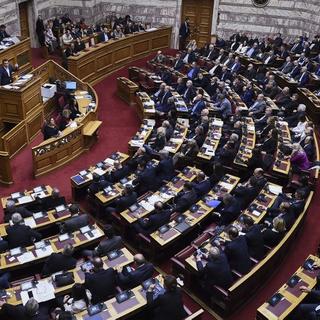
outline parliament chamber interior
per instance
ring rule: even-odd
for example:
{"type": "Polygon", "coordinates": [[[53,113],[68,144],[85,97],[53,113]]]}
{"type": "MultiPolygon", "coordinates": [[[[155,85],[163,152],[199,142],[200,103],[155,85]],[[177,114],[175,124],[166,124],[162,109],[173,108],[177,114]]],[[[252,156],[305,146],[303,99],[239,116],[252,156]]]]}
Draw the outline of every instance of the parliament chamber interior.
{"type": "Polygon", "coordinates": [[[320,157],[319,146],[320,104],[320,2],[312,0],[178,0],[152,1],[94,0],[65,2],[61,0],[0,0],[0,312],[0,320],[106,320],[110,319],[147,320],[211,319],[216,320],[320,320],[320,237],[316,228],[320,218],[319,182],[320,157]]]}

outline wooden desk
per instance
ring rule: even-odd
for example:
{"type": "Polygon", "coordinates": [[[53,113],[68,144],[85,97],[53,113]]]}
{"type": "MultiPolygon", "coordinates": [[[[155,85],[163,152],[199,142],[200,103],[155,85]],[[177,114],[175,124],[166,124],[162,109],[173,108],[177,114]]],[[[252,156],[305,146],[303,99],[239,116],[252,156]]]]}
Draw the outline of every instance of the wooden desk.
{"type": "Polygon", "coordinates": [[[151,119],[155,118],[155,104],[154,102],[146,92],[137,92],[137,113],[141,120],[142,119],[148,118],[151,119]]]}
{"type": "MultiPolygon", "coordinates": [[[[182,128],[178,125],[176,125],[172,136],[163,149],[173,154],[177,153],[180,149],[186,137],[188,132],[188,128],[182,128]]],[[[187,121],[187,119],[184,120],[187,121]]]]}
{"type": "MultiPolygon", "coordinates": [[[[70,178],[71,182],[72,193],[73,199],[77,200],[84,195],[84,192],[88,186],[92,181],[92,173],[99,169],[98,165],[88,167],[88,169],[80,171],[80,172],[70,178]]],[[[120,152],[116,152],[105,159],[100,163],[104,166],[101,169],[104,175],[109,172],[114,168],[114,161],[118,161],[123,164],[129,157],[128,155],[120,152]]]]}
{"type": "MultiPolygon", "coordinates": [[[[20,192],[21,196],[29,196],[31,197],[29,201],[25,202],[22,204],[21,205],[29,205],[35,201],[35,196],[40,193],[35,193],[33,188],[33,190],[26,191],[20,192]]],[[[1,204],[3,209],[6,209],[6,205],[8,200],[12,200],[14,201],[16,206],[20,206],[19,199],[20,197],[14,200],[12,198],[10,194],[10,196],[4,197],[1,198],[1,204]]],[[[45,195],[44,198],[51,196],[53,190],[51,186],[48,185],[44,187],[43,191],[45,195]]]]}
{"type": "MultiPolygon", "coordinates": [[[[71,217],[71,214],[69,210],[67,210],[61,213],[57,214],[55,209],[50,211],[46,213],[48,214],[43,213],[43,216],[39,217],[38,219],[36,215],[24,219],[26,225],[28,225],[33,229],[40,229],[48,227],[53,226],[57,223],[65,220],[70,217],[71,217]],[[30,220],[33,224],[35,224],[30,226],[30,220]]],[[[7,236],[6,228],[9,226],[9,223],[2,223],[4,224],[0,224],[0,236],[3,237],[7,236]]]]}
{"type": "Polygon", "coordinates": [[[30,38],[27,38],[23,39],[18,43],[11,46],[4,50],[0,51],[0,62],[4,59],[8,59],[9,60],[11,64],[15,65],[17,63],[19,66],[19,73],[22,72],[24,73],[31,70],[32,69],[31,58],[31,51],[30,38]]]}
{"type": "MultiPolygon", "coordinates": [[[[55,296],[61,295],[71,291],[72,288],[75,283],[84,283],[85,277],[85,272],[81,268],[82,262],[76,266],[78,267],[68,271],[73,273],[75,282],[72,284],[60,287],[57,287],[51,276],[44,278],[38,281],[48,281],[53,284],[55,291],[55,296]]],[[[134,259],[132,253],[126,248],[124,247],[119,250],[123,253],[120,256],[110,261],[107,256],[101,257],[104,265],[104,269],[113,268],[118,269],[130,264],[133,263],[134,259]]],[[[9,295],[5,298],[6,302],[11,304],[16,305],[22,304],[21,295],[21,285],[19,285],[9,289],[5,292],[9,295]]]]}
{"type": "MultiPolygon", "coordinates": [[[[76,122],[78,123],[78,127],[74,129],[66,128],[61,136],[56,138],[48,139],[32,149],[34,176],[37,177],[49,172],[71,161],[87,150],[92,146],[90,142],[92,138],[87,136],[99,126],[99,122],[92,122],[97,120],[98,110],[99,104],[97,95],[93,88],[76,77],[56,63],[51,60],[33,70],[33,75],[40,77],[40,84],[47,83],[49,78],[54,78],[63,81],[75,81],[77,85],[77,89],[75,97],[79,105],[80,111],[86,113],[80,117],[76,118],[76,122]],[[88,110],[88,103],[93,103],[93,106],[88,110]]],[[[55,110],[55,104],[50,100],[44,104],[45,113],[49,114],[55,110]]]]}
{"type": "MultiPolygon", "coordinates": [[[[282,320],[287,318],[294,310],[304,299],[308,294],[301,291],[299,289],[302,285],[310,289],[313,289],[317,283],[317,277],[320,272],[320,270],[318,269],[312,271],[306,270],[301,266],[291,277],[296,276],[300,278],[299,282],[293,287],[289,287],[287,283],[283,285],[277,292],[281,294],[283,298],[280,302],[273,307],[267,302],[263,303],[257,310],[257,320],[282,320]]],[[[309,255],[307,259],[311,259],[315,261],[315,262],[319,262],[319,258],[313,255],[309,255]]]]}
{"type": "Polygon", "coordinates": [[[118,78],[117,79],[117,94],[119,97],[130,105],[132,105],[137,102],[136,101],[136,93],[139,89],[138,85],[135,84],[135,83],[128,79],[124,77],[120,77],[118,78]]]}
{"type": "Polygon", "coordinates": [[[21,254],[13,256],[10,256],[10,251],[0,254],[0,265],[2,271],[7,271],[15,269],[22,268],[30,264],[39,263],[43,261],[53,252],[62,252],[65,245],[69,243],[76,247],[80,247],[92,243],[96,242],[104,236],[104,232],[96,225],[92,226],[97,233],[98,234],[88,239],[85,234],[83,234],[79,231],[74,232],[72,235],[73,237],[61,242],[59,240],[59,236],[56,236],[48,238],[48,246],[47,244],[48,251],[44,252],[40,248],[37,252],[35,245],[27,247],[26,250],[27,253],[31,253],[33,256],[31,260],[27,261],[19,262],[18,258],[21,254]]]}
{"type": "Polygon", "coordinates": [[[68,70],[81,80],[94,84],[107,75],[116,70],[121,68],[129,62],[147,55],[154,51],[170,47],[172,28],[170,27],[164,27],[153,31],[137,33],[117,40],[112,39],[105,43],[99,43],[94,47],[90,47],[87,51],[83,51],[77,56],[72,56],[68,58],[68,70]]]}

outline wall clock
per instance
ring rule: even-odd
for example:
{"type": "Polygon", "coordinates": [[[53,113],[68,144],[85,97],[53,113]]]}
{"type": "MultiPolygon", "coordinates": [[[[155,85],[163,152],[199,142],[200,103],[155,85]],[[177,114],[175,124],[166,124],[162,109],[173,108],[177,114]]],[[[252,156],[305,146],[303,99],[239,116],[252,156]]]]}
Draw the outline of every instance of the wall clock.
{"type": "Polygon", "coordinates": [[[268,4],[270,0],[252,0],[253,4],[258,7],[264,7],[268,4]]]}

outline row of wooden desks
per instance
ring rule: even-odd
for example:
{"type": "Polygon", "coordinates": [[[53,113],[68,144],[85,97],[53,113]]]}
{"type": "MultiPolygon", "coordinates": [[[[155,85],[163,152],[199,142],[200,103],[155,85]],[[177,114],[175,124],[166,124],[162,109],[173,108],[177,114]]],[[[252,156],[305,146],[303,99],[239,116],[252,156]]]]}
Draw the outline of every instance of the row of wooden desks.
{"type": "Polygon", "coordinates": [[[7,271],[24,267],[29,264],[32,264],[41,262],[46,258],[53,252],[62,252],[65,245],[70,244],[76,247],[80,247],[92,243],[96,242],[104,236],[104,232],[96,225],[92,225],[89,230],[77,231],[71,234],[57,235],[43,240],[38,242],[33,245],[26,248],[16,248],[12,249],[7,252],[0,254],[0,265],[2,271],[7,271]]]}
{"type": "MultiPolygon", "coordinates": [[[[163,247],[173,243],[174,240],[182,236],[185,232],[194,227],[205,219],[211,214],[214,209],[207,204],[205,200],[200,200],[195,204],[191,208],[182,214],[186,217],[186,222],[190,228],[183,231],[179,231],[176,227],[178,224],[178,222],[174,220],[169,223],[167,231],[162,233],[159,229],[150,235],[152,239],[156,242],[158,246],[163,247]]],[[[238,177],[227,174],[221,179],[214,189],[213,189],[208,193],[206,198],[211,199],[209,201],[216,200],[221,196],[226,193],[231,193],[234,189],[240,180],[238,177]]]]}
{"type": "Polygon", "coordinates": [[[257,320],[280,320],[287,319],[299,305],[304,299],[308,294],[301,291],[299,287],[304,286],[310,289],[313,289],[317,283],[317,278],[320,272],[319,269],[306,268],[306,265],[312,266],[313,262],[319,263],[320,259],[313,255],[309,255],[305,262],[305,264],[297,269],[297,270],[290,278],[268,301],[264,303],[258,308],[257,313],[257,320]],[[271,302],[272,304],[268,303],[271,302]]]}
{"type": "MultiPolygon", "coordinates": [[[[107,256],[102,257],[103,264],[104,269],[112,268],[119,269],[123,267],[132,263],[134,259],[132,253],[125,247],[124,247],[116,251],[117,257],[115,258],[111,258],[107,256]]],[[[18,305],[23,302],[22,297],[23,291],[27,291],[25,292],[36,290],[37,283],[30,283],[34,287],[28,290],[23,290],[26,286],[23,281],[22,284],[6,290],[6,302],[11,304],[18,305]]],[[[54,280],[56,275],[61,274],[63,272],[58,272],[53,275],[49,277],[43,278],[37,281],[38,283],[45,282],[53,285],[54,291],[55,296],[63,294],[70,291],[74,283],[67,285],[59,287],[54,280]]],[[[74,269],[67,271],[72,272],[75,283],[84,283],[86,270],[83,266],[87,265],[81,260],[74,269]]]]}
{"type": "Polygon", "coordinates": [[[111,171],[114,167],[114,161],[118,161],[123,164],[129,157],[129,155],[120,152],[116,152],[102,161],[93,166],[92,166],[85,170],[83,170],[71,177],[71,184],[73,199],[77,200],[82,195],[84,191],[92,181],[93,177],[93,172],[101,176],[106,174],[111,171]]]}

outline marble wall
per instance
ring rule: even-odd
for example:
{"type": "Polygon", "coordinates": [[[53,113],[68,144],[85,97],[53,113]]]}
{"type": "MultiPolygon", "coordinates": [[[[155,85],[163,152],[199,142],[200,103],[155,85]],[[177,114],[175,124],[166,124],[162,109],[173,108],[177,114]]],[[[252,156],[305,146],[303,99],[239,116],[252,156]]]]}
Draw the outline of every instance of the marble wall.
{"type": "Polygon", "coordinates": [[[219,0],[219,23],[217,27],[217,33],[221,36],[229,36],[236,31],[244,31],[259,35],[280,32],[288,38],[292,38],[297,35],[301,35],[303,32],[307,32],[311,36],[320,33],[320,19],[319,15],[320,7],[320,0],[270,0],[269,4],[263,8],[258,8],[253,5],[251,0],[219,0]]]}
{"type": "MultiPolygon", "coordinates": [[[[271,0],[266,8],[258,8],[253,5],[251,0],[213,0],[217,9],[214,13],[212,31],[221,36],[229,36],[236,31],[240,30],[257,34],[262,34],[280,32],[289,37],[301,34],[305,31],[312,35],[320,31],[320,0],[271,0]],[[219,13],[219,23],[216,27],[217,13],[219,13]]],[[[30,4],[30,19],[31,34],[34,35],[34,22],[38,14],[42,14],[45,19],[68,12],[72,18],[77,19],[84,16],[87,21],[97,22],[104,20],[106,16],[112,13],[123,15],[130,14],[135,19],[150,23],[154,26],[163,25],[173,25],[173,46],[177,44],[177,38],[180,21],[182,0],[101,0],[28,0],[30,4]]],[[[0,24],[6,24],[9,33],[18,35],[20,30],[18,12],[18,3],[25,0],[0,0],[0,24]]]]}

